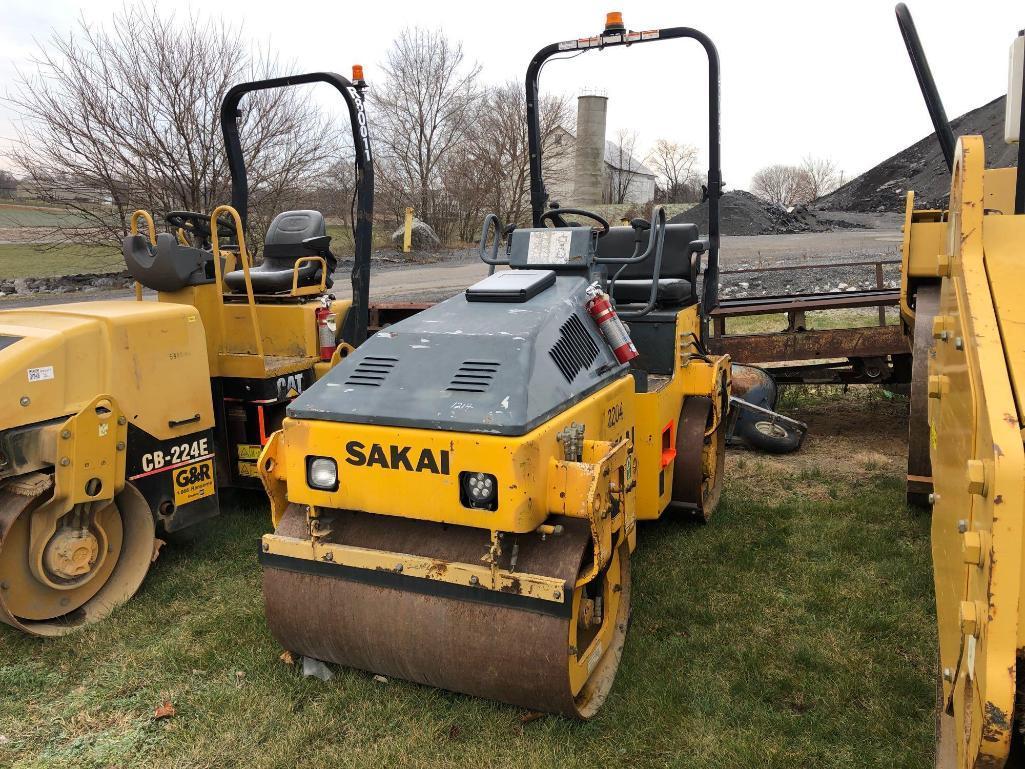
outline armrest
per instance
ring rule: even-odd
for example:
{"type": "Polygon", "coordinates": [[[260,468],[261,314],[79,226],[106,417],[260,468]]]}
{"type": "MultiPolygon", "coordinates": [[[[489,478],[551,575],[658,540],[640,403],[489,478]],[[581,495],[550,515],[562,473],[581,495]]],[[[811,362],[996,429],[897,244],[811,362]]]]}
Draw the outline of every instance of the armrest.
{"type": "Polygon", "coordinates": [[[322,252],[328,250],[332,236],[327,235],[304,238],[301,244],[312,251],[322,252]]]}

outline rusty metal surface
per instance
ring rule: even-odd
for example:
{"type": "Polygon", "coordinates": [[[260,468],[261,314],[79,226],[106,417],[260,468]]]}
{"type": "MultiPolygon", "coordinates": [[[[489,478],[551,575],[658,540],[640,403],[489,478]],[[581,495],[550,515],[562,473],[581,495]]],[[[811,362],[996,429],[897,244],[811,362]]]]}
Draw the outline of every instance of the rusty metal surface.
{"type": "Polygon", "coordinates": [[[900,291],[895,289],[872,289],[863,291],[842,293],[830,293],[731,299],[722,301],[709,315],[713,318],[721,318],[799,311],[803,312],[835,309],[900,305],[900,291]]]}
{"type": "MultiPolygon", "coordinates": [[[[0,490],[0,559],[2,556],[4,543],[16,520],[31,507],[39,502],[39,497],[24,495],[12,492],[9,488],[5,487],[0,490]]],[[[31,632],[9,611],[5,598],[6,588],[0,586],[0,621],[25,632],[31,632]]]]}
{"type": "Polygon", "coordinates": [[[929,360],[933,347],[932,327],[939,303],[939,285],[920,287],[916,293],[916,305],[909,422],[908,431],[907,498],[909,502],[918,506],[927,506],[927,495],[932,491],[929,426],[928,421],[928,372],[929,360]]]}
{"type": "Polygon", "coordinates": [[[708,340],[709,350],[717,354],[728,354],[738,362],[755,364],[761,363],[789,362],[858,357],[878,357],[910,353],[909,344],[899,325],[825,330],[818,330],[741,335],[729,335],[708,340]]]}
{"type": "MultiPolygon", "coordinates": [[[[263,587],[268,625],[276,640],[289,651],[359,669],[538,710],[580,715],[568,682],[569,618],[488,603],[471,602],[328,576],[264,566],[263,587]]],[[[412,520],[338,511],[331,519],[331,541],[394,552],[422,555],[443,561],[478,562],[489,545],[489,532],[412,520]]],[[[520,536],[516,570],[562,577],[570,590],[590,547],[590,535],[585,520],[560,518],[566,532],[543,540],[535,534],[520,536]]],[[[293,505],[286,512],[276,533],[299,538],[307,537],[303,509],[293,505]]],[[[512,543],[507,541],[504,558],[508,559],[512,543]]]]}
{"type": "Polygon", "coordinates": [[[712,398],[699,396],[688,396],[684,401],[678,425],[672,489],[672,500],[676,502],[694,506],[695,510],[701,511],[703,497],[704,477],[702,460],[705,444],[704,434],[708,424],[708,416],[712,407],[712,398]]]}

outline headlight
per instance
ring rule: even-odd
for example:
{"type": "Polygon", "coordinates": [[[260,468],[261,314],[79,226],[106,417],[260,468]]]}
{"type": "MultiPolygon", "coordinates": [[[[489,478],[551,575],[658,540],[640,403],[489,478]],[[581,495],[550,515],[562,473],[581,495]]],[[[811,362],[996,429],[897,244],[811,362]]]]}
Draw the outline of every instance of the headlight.
{"type": "Polygon", "coordinates": [[[336,461],[331,457],[307,457],[307,479],[309,487],[320,490],[333,491],[338,488],[338,477],[336,461]]]}
{"type": "Polygon", "coordinates": [[[494,475],[480,472],[464,471],[460,473],[461,502],[464,506],[477,509],[497,510],[497,480],[494,475]]]}

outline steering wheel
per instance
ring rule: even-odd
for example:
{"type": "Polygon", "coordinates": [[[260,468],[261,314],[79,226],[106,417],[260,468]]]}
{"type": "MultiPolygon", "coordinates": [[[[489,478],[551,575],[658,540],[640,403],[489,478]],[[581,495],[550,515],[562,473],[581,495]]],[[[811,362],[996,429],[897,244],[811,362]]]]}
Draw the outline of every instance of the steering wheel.
{"type": "MultiPolygon", "coordinates": [[[[165,222],[175,230],[182,229],[187,233],[194,236],[203,244],[208,244],[211,238],[210,216],[199,212],[183,211],[171,211],[166,214],[165,222]]],[[[219,237],[229,238],[235,235],[235,228],[231,225],[224,222],[218,221],[217,230],[219,237]]]]}
{"type": "Polygon", "coordinates": [[[567,227],[571,226],[564,218],[564,214],[569,214],[586,217],[599,225],[598,237],[603,237],[609,232],[610,228],[608,221],[598,214],[581,209],[569,208],[553,208],[545,212],[540,218],[540,222],[550,222],[556,227],[567,227]]]}

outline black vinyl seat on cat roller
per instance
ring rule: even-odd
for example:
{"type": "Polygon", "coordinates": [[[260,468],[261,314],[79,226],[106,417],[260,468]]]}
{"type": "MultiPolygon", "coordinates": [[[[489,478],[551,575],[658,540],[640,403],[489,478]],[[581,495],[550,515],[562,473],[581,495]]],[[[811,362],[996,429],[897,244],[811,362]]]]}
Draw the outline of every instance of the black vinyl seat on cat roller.
{"type": "MultiPolygon", "coordinates": [[[[263,294],[285,293],[291,291],[293,284],[293,273],[296,262],[303,256],[322,256],[327,264],[326,289],[333,286],[332,274],[337,266],[337,261],[329,247],[331,238],[326,233],[325,219],[320,212],[312,210],[298,210],[279,213],[269,227],[264,244],[262,262],[249,271],[254,293],[263,294]]],[[[311,260],[303,263],[299,268],[298,286],[303,287],[320,284],[322,267],[320,262],[311,260]]],[[[230,290],[234,292],[246,291],[244,272],[240,269],[226,274],[224,280],[230,290]]]]}
{"type": "MultiPolygon", "coordinates": [[[[674,307],[685,306],[697,301],[695,285],[699,270],[699,255],[707,248],[699,240],[699,229],[694,223],[666,224],[660,280],[657,287],[656,307],[674,307]]],[[[613,289],[613,297],[617,304],[646,304],[650,297],[654,268],[654,252],[643,261],[627,265],[616,280],[613,289]]],[[[636,232],[632,226],[610,227],[608,234],[598,240],[598,257],[628,258],[634,253],[636,232]]],[[[647,248],[648,233],[645,231],[641,249],[647,248]]],[[[619,269],[616,265],[609,265],[611,276],[619,269]]]]}

